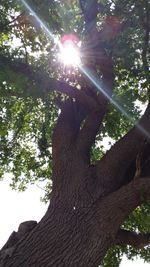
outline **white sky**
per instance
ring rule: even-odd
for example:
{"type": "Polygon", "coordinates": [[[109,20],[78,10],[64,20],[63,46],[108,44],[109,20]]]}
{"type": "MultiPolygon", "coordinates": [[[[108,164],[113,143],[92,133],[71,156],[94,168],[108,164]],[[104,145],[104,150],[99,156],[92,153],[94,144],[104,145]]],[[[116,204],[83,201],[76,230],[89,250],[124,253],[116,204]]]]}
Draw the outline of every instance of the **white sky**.
{"type": "MultiPolygon", "coordinates": [[[[1,214],[0,223],[0,248],[5,244],[8,238],[13,231],[17,229],[20,223],[27,220],[35,220],[39,221],[45,213],[47,208],[45,204],[40,201],[40,197],[41,197],[43,193],[41,189],[40,189],[35,185],[30,186],[30,188],[24,192],[19,193],[15,191],[12,191],[10,187],[9,186],[9,180],[5,179],[5,181],[0,182],[0,216],[1,214]]],[[[149,263],[145,263],[141,260],[129,261],[124,257],[124,258],[120,266],[121,267],[150,267],[149,263]]]]}

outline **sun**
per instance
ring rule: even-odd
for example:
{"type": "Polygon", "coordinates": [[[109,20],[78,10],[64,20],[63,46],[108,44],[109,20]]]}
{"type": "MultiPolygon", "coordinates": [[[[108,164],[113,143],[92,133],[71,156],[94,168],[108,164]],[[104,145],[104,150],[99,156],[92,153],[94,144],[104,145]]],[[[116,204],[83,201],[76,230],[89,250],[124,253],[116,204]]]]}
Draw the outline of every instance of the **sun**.
{"type": "Polygon", "coordinates": [[[71,38],[72,36],[72,34],[70,38],[70,35],[68,38],[68,36],[64,38],[61,44],[59,56],[60,60],[62,61],[64,65],[73,66],[77,66],[81,64],[81,59],[80,54],[79,47],[78,43],[74,41],[75,40],[71,38]]]}
{"type": "Polygon", "coordinates": [[[60,53],[60,59],[64,64],[65,65],[70,65],[75,66],[79,65],[81,61],[79,53],[77,49],[73,43],[74,42],[68,41],[67,40],[65,46],[62,47],[60,53]]]}

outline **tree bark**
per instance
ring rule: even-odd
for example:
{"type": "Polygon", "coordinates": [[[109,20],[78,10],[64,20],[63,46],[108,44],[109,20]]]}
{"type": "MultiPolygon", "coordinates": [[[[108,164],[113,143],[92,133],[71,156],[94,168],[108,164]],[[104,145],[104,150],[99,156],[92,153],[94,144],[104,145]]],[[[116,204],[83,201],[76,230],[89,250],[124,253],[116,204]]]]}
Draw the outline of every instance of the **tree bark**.
{"type": "Polygon", "coordinates": [[[107,250],[111,243],[111,239],[108,233],[103,233],[103,229],[98,227],[98,222],[90,217],[96,217],[94,213],[85,208],[82,212],[76,208],[72,207],[67,208],[65,207],[56,207],[54,204],[54,207],[49,208],[47,213],[40,223],[38,225],[30,234],[26,240],[22,239],[15,249],[11,257],[5,259],[3,266],[16,266],[14,267],[20,266],[24,267],[31,266],[52,266],[69,266],[98,266],[101,258],[103,258],[107,250]],[[91,231],[94,226],[97,231],[91,231]]]}
{"type": "MultiPolygon", "coordinates": [[[[123,221],[130,213],[130,212],[144,201],[150,200],[150,178],[140,178],[132,182],[107,196],[95,200],[88,188],[84,186],[84,189],[78,187],[78,191],[74,189],[70,194],[62,184],[62,188],[53,194],[50,205],[43,219],[27,234],[21,237],[19,241],[11,248],[11,251],[6,252],[5,256],[1,262],[1,267],[18,267],[41,266],[45,267],[66,266],[75,266],[98,267],[98,266],[104,257],[108,249],[115,244],[119,243],[118,238],[118,232],[123,221]],[[63,191],[60,195],[61,189],[63,191]]],[[[124,233],[123,237],[125,241],[129,236],[128,232],[126,238],[124,233]]],[[[124,245],[125,242],[121,241],[119,245],[124,245]]],[[[144,235],[142,238],[142,244],[144,244],[144,235]]],[[[62,176],[63,180],[66,180],[66,176],[62,176]]],[[[134,242],[130,242],[134,247],[134,242]]],[[[90,174],[87,170],[87,175],[90,174]]],[[[82,188],[82,183],[79,184],[82,188]]],[[[70,185],[72,186],[73,180],[70,185]]],[[[148,242],[150,241],[145,237],[148,242]]]]}

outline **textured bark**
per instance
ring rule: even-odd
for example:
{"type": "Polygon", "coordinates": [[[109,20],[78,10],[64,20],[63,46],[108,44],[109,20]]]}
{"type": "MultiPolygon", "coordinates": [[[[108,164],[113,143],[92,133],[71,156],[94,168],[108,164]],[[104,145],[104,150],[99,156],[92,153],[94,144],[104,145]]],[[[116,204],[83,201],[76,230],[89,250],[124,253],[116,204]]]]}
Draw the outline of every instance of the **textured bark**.
{"type": "Polygon", "coordinates": [[[68,207],[57,207],[56,206],[49,208],[47,215],[43,219],[26,240],[21,240],[16,249],[13,253],[12,257],[6,260],[3,266],[50,266],[97,266],[101,259],[105,254],[111,242],[111,238],[108,232],[104,234],[102,229],[98,227],[98,222],[94,219],[95,215],[89,208],[85,208],[82,210],[72,207],[67,208],[68,207]],[[93,226],[98,230],[92,231],[93,226]]]}
{"type": "MultiPolygon", "coordinates": [[[[65,199],[64,195],[60,196],[60,194],[53,196],[51,203],[44,217],[34,229],[27,235],[21,237],[21,238],[12,249],[4,258],[0,266],[13,267],[41,266],[45,267],[60,266],[81,266],[94,267],[98,266],[109,248],[116,243],[116,237],[118,241],[118,232],[122,223],[129,213],[137,206],[141,204],[144,196],[146,201],[150,199],[150,179],[149,178],[141,178],[136,181],[134,181],[108,196],[95,200],[93,198],[86,188],[84,188],[84,194],[86,194],[86,199],[79,194],[79,192],[75,192],[68,197],[68,192],[65,191],[67,198],[65,199]]],[[[123,242],[119,244],[125,244],[123,242]]]]}

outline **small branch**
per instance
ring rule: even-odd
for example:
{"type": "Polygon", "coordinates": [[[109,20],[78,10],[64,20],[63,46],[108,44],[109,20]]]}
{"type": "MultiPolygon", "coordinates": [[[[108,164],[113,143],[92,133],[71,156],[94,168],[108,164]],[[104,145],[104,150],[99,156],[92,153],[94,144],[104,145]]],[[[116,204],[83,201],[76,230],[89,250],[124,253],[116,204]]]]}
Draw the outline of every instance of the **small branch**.
{"type": "Polygon", "coordinates": [[[115,242],[116,245],[124,246],[125,245],[130,245],[135,248],[138,249],[144,248],[144,246],[146,246],[150,244],[150,233],[142,234],[140,233],[138,234],[135,232],[130,231],[126,230],[120,229],[117,234],[115,242]]]}
{"type": "Polygon", "coordinates": [[[24,38],[21,38],[22,43],[25,51],[25,63],[28,64],[28,53],[26,45],[26,40],[25,42],[24,38]]]}
{"type": "Polygon", "coordinates": [[[0,26],[0,30],[3,31],[7,26],[11,25],[12,27],[11,23],[12,24],[20,18],[25,12],[23,12],[20,14],[11,21],[7,22],[9,23],[3,24],[0,26]]]}

